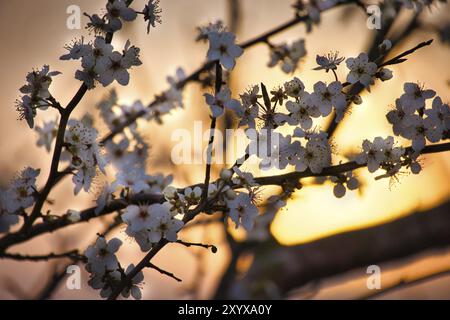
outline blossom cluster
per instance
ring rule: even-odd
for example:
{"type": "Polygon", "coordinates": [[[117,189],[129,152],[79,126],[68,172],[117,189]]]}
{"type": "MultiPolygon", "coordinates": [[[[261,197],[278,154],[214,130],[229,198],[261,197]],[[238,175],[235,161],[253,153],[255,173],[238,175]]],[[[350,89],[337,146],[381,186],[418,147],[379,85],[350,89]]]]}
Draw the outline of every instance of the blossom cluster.
{"type": "Polygon", "coordinates": [[[98,133],[96,129],[92,127],[90,123],[85,118],[85,121],[71,120],[70,119],[68,129],[65,133],[65,158],[70,161],[70,169],[75,171],[72,179],[75,185],[74,193],[78,194],[81,188],[88,192],[95,177],[98,169],[105,173],[106,162],[101,152],[97,139],[98,133]]]}
{"type": "Polygon", "coordinates": [[[422,85],[415,83],[404,83],[404,92],[401,97],[396,100],[395,108],[386,115],[388,122],[392,124],[394,133],[396,135],[412,141],[412,147],[416,152],[420,152],[425,146],[427,140],[430,142],[437,142],[444,138],[448,138],[450,127],[450,109],[448,104],[443,103],[441,98],[437,96],[435,91],[429,89],[425,89],[422,85]],[[426,101],[434,97],[430,108],[426,106],[426,101]]]}
{"type": "Polygon", "coordinates": [[[77,70],[75,74],[75,78],[84,82],[86,86],[90,89],[94,88],[97,81],[101,83],[105,87],[111,84],[115,80],[122,85],[128,85],[130,77],[128,70],[134,66],[138,66],[142,64],[139,58],[140,49],[131,45],[128,40],[122,53],[113,50],[113,46],[107,42],[105,38],[101,36],[96,36],[94,43],[85,44],[83,39],[74,42],[65,48],[70,52],[62,56],[60,60],[76,60],[81,59],[81,62],[83,70],[77,70]]]}
{"type": "MultiPolygon", "coordinates": [[[[136,19],[138,12],[128,6],[126,0],[108,0],[106,7],[106,13],[100,17],[98,14],[86,15],[90,20],[87,26],[87,29],[97,34],[113,33],[121,29],[123,25],[123,22],[130,22],[136,19]]],[[[147,23],[147,32],[149,32],[151,27],[155,27],[157,23],[161,23],[161,19],[160,15],[162,11],[159,6],[159,0],[149,0],[145,6],[141,13],[144,17],[144,19],[147,23]]]]}
{"type": "Polygon", "coordinates": [[[38,109],[45,110],[53,104],[49,99],[52,97],[49,91],[49,88],[52,82],[52,77],[62,73],[55,71],[50,72],[50,69],[48,65],[44,65],[41,70],[35,70],[31,72],[26,76],[27,84],[26,84],[20,88],[20,92],[24,94],[20,99],[16,101],[16,108],[20,115],[20,119],[25,119],[31,129],[34,125],[34,119],[38,109]]]}
{"type": "MultiPolygon", "coordinates": [[[[88,247],[85,252],[85,256],[87,260],[85,267],[90,274],[90,278],[88,283],[93,289],[100,290],[100,296],[106,298],[111,294],[113,290],[120,282],[124,276],[134,269],[134,265],[131,263],[125,271],[120,267],[116,254],[122,244],[121,240],[114,238],[108,241],[102,236],[99,236],[95,244],[88,247]]],[[[141,290],[141,285],[144,279],[142,271],[141,271],[125,286],[121,293],[123,297],[127,298],[131,295],[134,299],[141,299],[142,295],[141,290]]]]}
{"type": "Polygon", "coordinates": [[[270,45],[270,60],[267,67],[275,67],[276,65],[280,65],[282,71],[286,73],[292,73],[296,70],[298,63],[307,53],[304,39],[300,39],[290,44],[285,43],[278,45],[270,45]]]}
{"type": "Polygon", "coordinates": [[[0,189],[0,233],[7,232],[11,226],[17,224],[19,221],[19,215],[26,209],[32,206],[35,202],[35,196],[37,191],[36,186],[36,179],[40,172],[39,168],[38,170],[28,167],[20,172],[18,175],[10,184],[6,189],[0,189]]]}

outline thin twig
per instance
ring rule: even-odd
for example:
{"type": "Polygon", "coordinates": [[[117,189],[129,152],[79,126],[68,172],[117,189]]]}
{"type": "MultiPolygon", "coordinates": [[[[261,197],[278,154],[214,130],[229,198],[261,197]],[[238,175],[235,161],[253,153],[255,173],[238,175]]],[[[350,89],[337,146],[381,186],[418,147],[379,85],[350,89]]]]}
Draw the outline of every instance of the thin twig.
{"type": "Polygon", "coordinates": [[[177,277],[172,273],[162,269],[149,262],[147,266],[149,268],[151,268],[161,273],[174,279],[179,282],[183,282],[181,281],[183,280],[177,277]]]}
{"type": "Polygon", "coordinates": [[[24,255],[12,253],[5,253],[1,255],[0,254],[0,259],[10,259],[20,261],[47,261],[53,259],[69,258],[70,259],[74,261],[80,261],[84,260],[84,256],[79,254],[78,250],[71,250],[71,251],[59,254],[51,253],[44,255],[24,255]]]}
{"type": "Polygon", "coordinates": [[[178,243],[186,247],[192,247],[190,246],[201,247],[207,249],[211,249],[212,252],[215,253],[217,252],[217,248],[215,245],[199,243],[194,243],[186,242],[181,240],[177,240],[176,243],[178,243]]]}

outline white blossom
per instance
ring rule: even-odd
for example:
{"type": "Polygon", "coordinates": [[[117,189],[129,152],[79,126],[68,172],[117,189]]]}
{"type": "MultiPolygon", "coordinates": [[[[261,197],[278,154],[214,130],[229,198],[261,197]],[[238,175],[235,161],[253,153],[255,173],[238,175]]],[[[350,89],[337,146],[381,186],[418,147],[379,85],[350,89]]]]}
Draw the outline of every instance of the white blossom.
{"type": "Polygon", "coordinates": [[[312,103],[310,95],[308,93],[304,93],[301,98],[298,99],[298,102],[288,101],[286,104],[286,109],[290,112],[287,118],[287,122],[291,125],[300,125],[303,129],[307,130],[311,128],[313,123],[312,118],[316,118],[320,116],[321,112],[317,106],[312,103]]]}
{"type": "Polygon", "coordinates": [[[314,70],[324,70],[329,73],[329,70],[337,70],[338,65],[343,61],[346,59],[343,57],[339,57],[339,52],[331,52],[326,55],[322,56],[318,55],[316,57],[316,63],[320,66],[313,69],[314,70]]]}
{"type": "Polygon", "coordinates": [[[231,110],[240,111],[241,106],[239,101],[231,98],[231,93],[228,87],[224,86],[219,93],[214,96],[210,94],[205,94],[205,99],[211,110],[213,118],[216,118],[220,116],[224,113],[225,107],[231,110]]]}
{"type": "Polygon", "coordinates": [[[134,169],[122,171],[117,173],[115,182],[112,184],[115,186],[120,186],[126,189],[128,189],[134,193],[139,193],[149,189],[149,185],[146,182],[147,176],[143,170],[136,168],[132,168],[134,169]]]}
{"type": "Polygon", "coordinates": [[[143,12],[145,22],[146,21],[148,21],[147,26],[147,33],[151,32],[150,31],[150,29],[151,25],[154,29],[156,27],[156,23],[160,23],[162,22],[161,17],[162,10],[159,6],[160,1],[158,0],[149,0],[147,4],[145,6],[143,12]]]}
{"type": "Polygon", "coordinates": [[[36,179],[40,173],[40,169],[35,169],[28,167],[21,171],[18,175],[11,183],[7,189],[3,200],[4,202],[3,207],[9,213],[14,213],[19,210],[27,209],[33,205],[35,201],[36,185],[36,179]]]}
{"type": "Polygon", "coordinates": [[[137,14],[132,8],[128,8],[124,0],[113,0],[108,2],[106,6],[107,12],[106,18],[108,19],[108,25],[109,31],[113,32],[122,29],[122,20],[127,21],[132,21],[136,18],[137,14]]]}
{"type": "Polygon", "coordinates": [[[157,225],[157,222],[155,218],[155,212],[160,209],[161,204],[153,204],[149,206],[145,205],[136,206],[138,205],[129,205],[125,210],[121,217],[124,222],[128,225],[129,230],[133,233],[139,232],[143,230],[147,230],[157,225]]]}
{"type": "Polygon", "coordinates": [[[111,239],[109,242],[102,236],[99,236],[95,244],[88,247],[85,252],[85,256],[87,257],[87,263],[86,268],[89,272],[94,274],[98,276],[102,276],[105,272],[110,271],[115,271],[118,267],[118,263],[117,258],[115,254],[118,250],[121,245],[122,245],[122,241],[116,238],[111,239]]]}
{"type": "Polygon", "coordinates": [[[56,136],[57,132],[57,122],[53,120],[48,122],[44,122],[42,127],[38,126],[36,126],[35,131],[38,133],[39,137],[37,141],[37,146],[43,146],[46,148],[47,152],[50,152],[52,143],[56,136]]]}
{"type": "Polygon", "coordinates": [[[435,97],[432,103],[432,109],[426,109],[424,112],[430,120],[437,128],[440,132],[448,132],[450,129],[450,108],[448,103],[444,104],[440,97],[435,97]]]}
{"type": "Polygon", "coordinates": [[[345,109],[346,105],[346,101],[345,96],[342,92],[342,84],[337,81],[332,82],[327,86],[325,82],[319,81],[314,86],[314,91],[311,95],[311,100],[313,104],[317,106],[321,114],[325,117],[331,113],[332,107],[335,107],[338,118],[337,120],[341,118],[345,109]]]}
{"type": "Polygon", "coordinates": [[[242,48],[235,44],[235,35],[230,32],[221,32],[213,31],[208,34],[208,37],[210,46],[207,55],[209,61],[219,61],[227,70],[231,70],[235,67],[235,59],[243,54],[242,48]]]}
{"type": "Polygon", "coordinates": [[[425,107],[425,101],[434,97],[435,95],[435,91],[431,90],[424,89],[423,86],[419,86],[419,84],[415,83],[404,83],[404,89],[405,93],[400,97],[404,112],[411,114],[415,111],[425,107]]]}
{"type": "Polygon", "coordinates": [[[312,139],[307,141],[305,147],[301,147],[298,152],[298,158],[295,163],[295,171],[302,172],[309,168],[312,173],[321,173],[323,168],[329,166],[331,162],[331,152],[330,147],[327,142],[322,140],[316,139],[312,139]]]}
{"type": "Polygon", "coordinates": [[[267,67],[273,67],[279,64],[283,72],[287,73],[291,73],[295,71],[297,67],[299,60],[306,55],[305,42],[303,38],[292,43],[291,45],[283,44],[276,46],[271,46],[271,51],[270,60],[267,67]]]}
{"type": "Polygon", "coordinates": [[[427,138],[431,142],[438,142],[442,137],[442,132],[436,128],[434,123],[431,118],[424,119],[417,115],[410,115],[407,120],[407,127],[404,129],[403,134],[404,137],[412,141],[412,147],[415,151],[419,152],[425,147],[427,138]]]}
{"type": "Polygon", "coordinates": [[[373,75],[376,73],[377,65],[373,62],[369,62],[367,53],[361,53],[355,58],[348,58],[346,61],[346,65],[350,71],[347,77],[347,81],[353,84],[354,83],[359,82],[367,87],[371,84],[373,75]]]}
{"type": "Polygon", "coordinates": [[[237,229],[241,225],[248,231],[252,230],[255,223],[255,219],[258,214],[258,210],[256,206],[252,202],[249,193],[240,192],[236,198],[227,202],[227,205],[229,209],[228,215],[235,224],[237,229]]]}

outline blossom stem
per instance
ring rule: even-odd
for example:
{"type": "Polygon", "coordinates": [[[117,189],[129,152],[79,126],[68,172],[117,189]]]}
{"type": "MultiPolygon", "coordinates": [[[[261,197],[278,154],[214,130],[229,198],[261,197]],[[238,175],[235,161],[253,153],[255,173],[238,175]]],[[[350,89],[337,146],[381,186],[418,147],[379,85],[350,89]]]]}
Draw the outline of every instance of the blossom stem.
{"type": "Polygon", "coordinates": [[[148,263],[147,267],[155,270],[162,274],[170,277],[174,279],[179,282],[183,282],[181,281],[183,280],[177,277],[172,273],[160,268],[153,264],[149,262],[148,263]]]}
{"type": "Polygon", "coordinates": [[[10,259],[20,261],[47,261],[53,259],[69,258],[70,259],[74,261],[81,261],[85,259],[85,257],[84,256],[79,254],[78,250],[72,250],[67,252],[58,254],[52,253],[51,253],[44,255],[23,255],[19,254],[7,253],[0,255],[0,259],[10,259]]]}

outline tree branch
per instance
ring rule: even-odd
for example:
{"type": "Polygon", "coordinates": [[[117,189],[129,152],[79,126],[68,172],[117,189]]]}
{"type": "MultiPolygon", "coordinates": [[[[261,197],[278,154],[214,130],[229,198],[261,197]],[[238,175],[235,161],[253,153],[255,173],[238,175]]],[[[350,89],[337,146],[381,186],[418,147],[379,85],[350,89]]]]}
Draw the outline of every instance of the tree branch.
{"type": "MultiPolygon", "coordinates": [[[[96,207],[89,208],[81,212],[81,217],[80,221],[73,223],[63,217],[53,221],[43,222],[32,227],[26,234],[19,231],[5,235],[0,241],[0,256],[5,252],[8,247],[24,242],[39,235],[57,230],[67,226],[85,222],[97,217],[109,214],[123,209],[130,204],[148,203],[148,204],[164,202],[164,196],[160,194],[136,194],[127,199],[120,199],[112,201],[102,212],[97,215],[95,213],[96,207]]],[[[269,185],[277,185],[281,186],[287,183],[297,182],[301,178],[327,176],[333,176],[360,168],[365,167],[367,164],[359,164],[352,161],[350,162],[324,168],[320,174],[312,173],[309,169],[303,172],[295,172],[279,175],[255,178],[255,181],[262,186],[269,185]]],[[[420,154],[427,154],[443,152],[450,150],[450,142],[426,146],[420,154]]],[[[185,223],[192,220],[196,215],[204,210],[211,201],[209,201],[204,205],[198,207],[185,215],[186,220],[185,223]]],[[[198,186],[203,187],[203,183],[190,186],[191,188],[198,186]]],[[[178,189],[182,193],[184,189],[178,189]]],[[[407,150],[411,150],[410,146],[407,150]]]]}
{"type": "Polygon", "coordinates": [[[259,250],[255,251],[254,262],[243,279],[234,279],[228,292],[223,292],[218,298],[261,299],[270,297],[262,287],[257,288],[258,284],[270,283],[276,287],[280,293],[284,295],[294,289],[302,287],[312,281],[340,274],[358,268],[365,268],[370,265],[394,260],[410,256],[428,250],[450,246],[450,214],[450,201],[437,207],[426,211],[415,213],[389,223],[356,231],[342,233],[297,246],[285,247],[273,242],[267,243],[263,246],[258,246],[259,250]],[[246,290],[248,295],[237,297],[232,295],[234,285],[246,290]]]}

